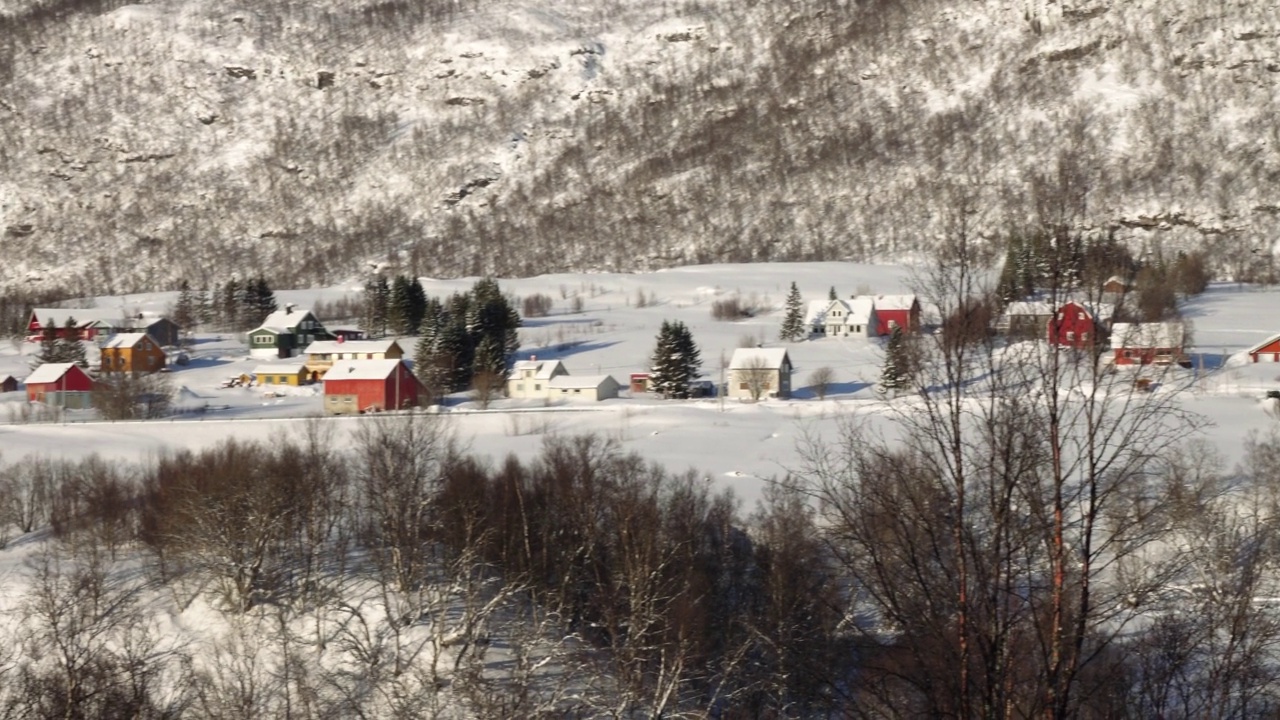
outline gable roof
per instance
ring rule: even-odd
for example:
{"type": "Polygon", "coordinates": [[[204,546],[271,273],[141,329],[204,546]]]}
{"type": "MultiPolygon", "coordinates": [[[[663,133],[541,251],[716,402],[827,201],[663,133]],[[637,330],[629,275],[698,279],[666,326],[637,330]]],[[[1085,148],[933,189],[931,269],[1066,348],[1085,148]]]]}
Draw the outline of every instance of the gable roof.
{"type": "Polygon", "coordinates": [[[1267,346],[1280,340],[1280,334],[1275,334],[1246,350],[1246,354],[1252,354],[1260,351],[1267,346]]]}
{"type": "Polygon", "coordinates": [[[782,368],[784,363],[790,363],[786,348],[739,348],[734,350],[729,366],[729,370],[742,369],[752,369],[759,367],[767,369],[778,370],[782,368]]]}
{"type": "Polygon", "coordinates": [[[1117,323],[1112,327],[1111,342],[1113,348],[1182,348],[1186,334],[1183,324],[1175,322],[1157,322],[1155,323],[1117,323]]]}
{"type": "Polygon", "coordinates": [[[11,374],[4,375],[0,375],[0,385],[7,381],[11,379],[17,382],[21,382],[17,377],[11,374]]]}
{"type": "Polygon", "coordinates": [[[145,333],[119,333],[111,337],[102,347],[104,349],[117,349],[132,348],[149,336],[145,333]]]}
{"type": "Polygon", "coordinates": [[[260,329],[274,329],[278,332],[292,332],[309,314],[313,320],[317,320],[308,309],[286,307],[286,309],[274,311],[262,321],[260,329]]]}
{"type": "Polygon", "coordinates": [[[552,389],[594,389],[598,388],[608,380],[618,384],[610,375],[581,376],[561,375],[550,380],[548,387],[552,389]]]}
{"type": "Polygon", "coordinates": [[[523,371],[531,370],[535,371],[534,379],[551,379],[556,375],[555,371],[559,368],[563,374],[568,374],[560,360],[527,360],[514,363],[507,379],[516,380],[521,379],[523,371]]]}
{"type": "Polygon", "coordinates": [[[1097,322],[1105,322],[1109,320],[1113,317],[1116,305],[1108,303],[1091,303],[1086,301],[1073,299],[1067,300],[1058,308],[1060,310],[1070,305],[1073,305],[1082,309],[1092,318],[1097,322]]]}
{"type": "Polygon", "coordinates": [[[839,307],[844,313],[846,318],[852,318],[852,320],[842,319],[844,325],[853,322],[857,324],[869,325],[875,311],[875,302],[870,296],[858,296],[848,300],[838,299],[827,303],[826,316],[833,310],[839,307]]]}
{"type": "Polygon", "coordinates": [[[58,327],[63,327],[68,319],[72,318],[76,321],[77,327],[83,327],[87,325],[100,322],[113,326],[119,326],[131,323],[137,317],[128,313],[122,308],[33,308],[32,313],[37,322],[44,328],[49,322],[58,327]]]}
{"type": "Polygon", "coordinates": [[[875,307],[879,310],[910,310],[913,306],[918,305],[917,297],[913,294],[908,294],[904,295],[879,295],[875,297],[875,307]]]}
{"type": "Polygon", "coordinates": [[[324,376],[325,383],[337,380],[384,380],[390,377],[403,362],[398,359],[365,359],[361,360],[343,360],[335,362],[324,376]]]}
{"type": "Polygon", "coordinates": [[[811,300],[808,304],[805,318],[805,322],[810,325],[817,325],[825,322],[826,313],[832,301],[824,299],[822,300],[811,300]]]}
{"type": "Polygon", "coordinates": [[[362,353],[385,353],[390,351],[393,346],[399,347],[396,339],[384,339],[380,340],[324,341],[314,341],[306,347],[304,353],[311,354],[362,353]]]}
{"type": "Polygon", "coordinates": [[[54,383],[59,382],[63,377],[71,368],[76,367],[75,363],[45,363],[36,368],[32,373],[25,381],[27,385],[37,384],[54,383]]]}

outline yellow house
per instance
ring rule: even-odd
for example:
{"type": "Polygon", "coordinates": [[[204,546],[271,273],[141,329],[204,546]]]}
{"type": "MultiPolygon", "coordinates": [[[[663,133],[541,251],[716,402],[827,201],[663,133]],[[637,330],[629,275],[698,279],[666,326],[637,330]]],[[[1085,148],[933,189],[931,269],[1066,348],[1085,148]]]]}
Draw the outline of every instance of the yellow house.
{"type": "Polygon", "coordinates": [[[304,351],[306,355],[306,367],[310,374],[310,380],[319,381],[335,362],[350,360],[373,360],[400,359],[404,358],[404,351],[395,339],[369,340],[345,340],[339,339],[330,341],[317,341],[310,344],[304,351]]]}
{"type": "Polygon", "coordinates": [[[272,385],[282,385],[299,386],[306,383],[308,375],[305,365],[296,362],[296,364],[262,365],[256,367],[253,373],[256,377],[256,383],[261,386],[272,385]]]}

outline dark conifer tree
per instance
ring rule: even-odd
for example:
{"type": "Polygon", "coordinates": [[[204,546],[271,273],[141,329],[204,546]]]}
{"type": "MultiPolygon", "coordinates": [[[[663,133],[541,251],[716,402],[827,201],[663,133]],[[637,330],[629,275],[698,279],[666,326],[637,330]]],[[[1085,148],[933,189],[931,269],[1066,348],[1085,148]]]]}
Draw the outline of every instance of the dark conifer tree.
{"type": "Polygon", "coordinates": [[[697,377],[701,364],[700,353],[687,327],[681,321],[663,321],[653,354],[650,376],[651,387],[666,398],[683,399],[689,397],[689,383],[697,377]]]}
{"type": "Polygon", "coordinates": [[[797,284],[792,281],[786,302],[785,314],[780,333],[781,340],[785,342],[794,342],[804,338],[806,334],[804,326],[804,310],[802,304],[802,298],[797,284]]]}

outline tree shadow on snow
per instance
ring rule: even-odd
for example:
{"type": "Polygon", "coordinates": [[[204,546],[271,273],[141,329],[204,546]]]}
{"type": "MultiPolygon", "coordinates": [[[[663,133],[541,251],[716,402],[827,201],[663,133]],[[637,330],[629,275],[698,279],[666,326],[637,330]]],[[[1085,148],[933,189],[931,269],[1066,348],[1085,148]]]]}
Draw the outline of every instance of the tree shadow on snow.
{"type": "Polygon", "coordinates": [[[602,342],[591,342],[580,340],[572,340],[561,343],[555,343],[548,346],[532,348],[522,348],[519,354],[514,359],[518,361],[528,360],[531,355],[543,360],[561,360],[574,355],[603,349],[618,344],[616,341],[602,342]]]}
{"type": "MultiPolygon", "coordinates": [[[[834,382],[827,385],[826,398],[831,398],[838,395],[852,395],[871,387],[872,383],[862,382],[834,382]]],[[[818,395],[813,386],[795,389],[792,393],[792,399],[817,399],[818,395]]]]}

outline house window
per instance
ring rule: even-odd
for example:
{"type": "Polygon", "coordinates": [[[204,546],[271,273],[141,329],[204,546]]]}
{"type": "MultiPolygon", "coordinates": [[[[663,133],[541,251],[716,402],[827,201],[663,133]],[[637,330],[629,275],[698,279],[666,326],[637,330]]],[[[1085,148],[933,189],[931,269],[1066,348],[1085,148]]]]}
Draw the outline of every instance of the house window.
{"type": "Polygon", "coordinates": [[[749,390],[749,386],[747,382],[741,382],[740,385],[740,389],[743,390],[749,390]]]}
{"type": "Polygon", "coordinates": [[[268,345],[273,343],[273,336],[269,335],[260,335],[254,337],[254,343],[259,344],[268,345]]]}
{"type": "Polygon", "coordinates": [[[1085,313],[1083,312],[1078,312],[1078,320],[1084,320],[1085,318],[1085,313]]]}
{"type": "Polygon", "coordinates": [[[1089,339],[1089,335],[1088,331],[1084,331],[1086,332],[1082,332],[1081,337],[1082,340],[1086,341],[1089,339]]]}
{"type": "Polygon", "coordinates": [[[579,389],[574,389],[574,391],[572,391],[576,394],[580,393],[582,391],[579,389]]]}
{"type": "Polygon", "coordinates": [[[1075,335],[1074,331],[1067,331],[1066,336],[1068,341],[1074,341],[1075,339],[1075,335]]]}
{"type": "Polygon", "coordinates": [[[534,386],[534,390],[536,391],[540,391],[541,389],[541,384],[535,384],[534,386]]]}
{"type": "Polygon", "coordinates": [[[523,392],[525,386],[521,383],[516,385],[516,391],[519,392],[523,392]]]}

